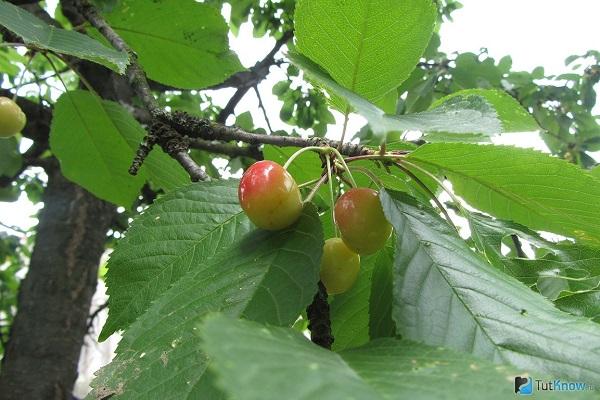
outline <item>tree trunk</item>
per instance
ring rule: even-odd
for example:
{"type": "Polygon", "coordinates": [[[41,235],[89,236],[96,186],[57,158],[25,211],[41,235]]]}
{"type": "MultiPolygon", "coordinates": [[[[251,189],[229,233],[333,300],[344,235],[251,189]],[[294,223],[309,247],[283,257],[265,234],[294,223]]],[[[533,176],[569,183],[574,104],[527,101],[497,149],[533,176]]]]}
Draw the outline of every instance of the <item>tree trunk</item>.
{"type": "Polygon", "coordinates": [[[0,399],[71,399],[71,391],[77,375],[77,365],[84,336],[92,296],[96,288],[99,262],[105,246],[106,234],[115,211],[113,206],[95,197],[80,187],[66,180],[56,166],[48,169],[48,185],[44,194],[44,208],[40,215],[35,244],[27,276],[22,282],[19,294],[18,312],[13,324],[9,341],[4,356],[0,377],[0,399]]]}

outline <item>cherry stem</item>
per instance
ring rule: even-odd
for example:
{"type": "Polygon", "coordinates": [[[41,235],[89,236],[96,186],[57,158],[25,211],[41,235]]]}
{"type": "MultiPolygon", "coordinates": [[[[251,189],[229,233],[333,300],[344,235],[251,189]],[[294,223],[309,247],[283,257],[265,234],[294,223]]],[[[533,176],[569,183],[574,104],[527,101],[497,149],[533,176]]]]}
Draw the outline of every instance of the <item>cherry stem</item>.
{"type": "MultiPolygon", "coordinates": [[[[432,179],[449,195],[456,204],[463,216],[468,219],[468,214],[462,205],[460,201],[443,183],[440,179],[430,172],[423,168],[406,160],[403,160],[394,165],[396,165],[404,167],[404,172],[408,171],[413,175],[410,176],[422,185],[422,187],[432,194],[431,190],[410,171],[405,166],[409,166],[418,170],[432,179]]],[[[453,223],[445,209],[441,204],[435,195],[433,195],[436,203],[441,209],[445,216],[458,232],[460,231],[454,223],[453,223]]]]}
{"type": "Polygon", "coordinates": [[[317,178],[303,183],[298,186],[299,188],[303,188],[314,184],[318,182],[320,179],[321,178],[317,178]]]}
{"type": "Polygon", "coordinates": [[[304,203],[307,203],[311,201],[314,197],[323,183],[328,179],[328,174],[323,174],[304,201],[304,203]]]}
{"type": "Polygon", "coordinates": [[[294,153],[286,162],[283,167],[286,171],[287,170],[294,160],[303,153],[309,151],[314,151],[318,152],[322,154],[325,148],[326,147],[313,146],[309,146],[301,149],[294,153]]]}
{"type": "Polygon", "coordinates": [[[355,166],[353,166],[349,169],[354,171],[359,172],[368,177],[377,187],[379,189],[384,186],[381,180],[374,174],[369,170],[367,168],[355,166]]]}
{"type": "Polygon", "coordinates": [[[325,155],[327,166],[327,175],[330,193],[330,195],[332,222],[334,227],[334,231],[335,237],[339,237],[339,234],[337,226],[335,223],[335,214],[334,210],[335,202],[335,198],[333,188],[333,183],[331,171],[332,171],[331,157],[329,153],[325,155]]]}
{"type": "Polygon", "coordinates": [[[357,185],[355,180],[351,173],[349,168],[344,159],[344,158],[337,149],[333,148],[328,148],[336,155],[336,159],[339,159],[340,162],[344,168],[345,172],[347,172],[353,187],[357,187],[359,185],[357,185]]]}

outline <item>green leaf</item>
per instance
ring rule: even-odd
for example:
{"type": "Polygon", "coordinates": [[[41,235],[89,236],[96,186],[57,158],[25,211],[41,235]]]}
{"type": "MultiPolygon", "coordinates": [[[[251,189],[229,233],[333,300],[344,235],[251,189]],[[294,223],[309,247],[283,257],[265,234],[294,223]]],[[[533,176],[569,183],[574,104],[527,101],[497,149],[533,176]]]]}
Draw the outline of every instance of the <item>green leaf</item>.
{"type": "Polygon", "coordinates": [[[323,400],[355,399],[366,400],[401,399],[472,399],[474,393],[485,392],[488,399],[504,399],[514,394],[514,377],[524,373],[508,366],[500,366],[467,355],[444,349],[431,347],[414,342],[391,339],[383,339],[372,342],[365,346],[336,354],[314,345],[299,333],[287,328],[264,327],[254,322],[232,319],[222,315],[211,315],[202,323],[201,334],[204,340],[203,347],[213,360],[211,366],[217,378],[217,384],[233,398],[241,400],[309,400],[317,398],[323,400]]]}
{"type": "Polygon", "coordinates": [[[313,61],[320,65],[342,86],[358,94],[373,103],[389,111],[385,106],[386,96],[406,80],[416,65],[428,44],[434,28],[436,13],[435,5],[430,0],[415,0],[407,2],[399,2],[395,0],[376,1],[372,0],[351,0],[342,2],[335,0],[299,0],[295,10],[295,31],[298,50],[313,61]]]}
{"type": "Polygon", "coordinates": [[[17,35],[23,38],[24,42],[35,47],[73,56],[98,63],[114,70],[120,73],[124,73],[129,62],[129,57],[126,53],[114,50],[87,36],[74,31],[69,31],[49,25],[35,16],[21,8],[4,1],[0,1],[0,24],[17,35]]]}
{"type": "Polygon", "coordinates": [[[417,130],[425,132],[441,132],[494,134],[502,132],[502,126],[493,107],[484,97],[473,95],[449,99],[438,107],[425,112],[402,115],[395,115],[387,114],[381,109],[364,98],[338,84],[317,65],[302,55],[295,53],[289,53],[288,56],[292,62],[303,70],[309,78],[325,86],[337,95],[343,97],[351,105],[353,109],[367,119],[374,133],[382,139],[389,132],[411,130],[417,130]]]}
{"type": "Polygon", "coordinates": [[[578,167],[565,161],[533,150],[504,146],[484,146],[469,144],[440,144],[424,145],[410,155],[408,159],[423,166],[436,168],[442,171],[452,183],[455,191],[474,207],[502,219],[511,220],[537,230],[549,231],[598,244],[600,243],[600,214],[597,209],[600,199],[600,182],[578,167]]]}
{"type": "MultiPolygon", "coordinates": [[[[189,176],[179,163],[166,154],[159,146],[154,146],[148,157],[144,161],[142,167],[138,173],[146,177],[155,185],[167,192],[192,183],[189,176]]],[[[106,101],[101,101],[104,109],[119,132],[127,142],[131,150],[135,153],[147,133],[145,129],[132,117],[131,113],[117,103],[106,101]]]]}
{"type": "MultiPolygon", "coordinates": [[[[562,242],[556,243],[545,240],[536,233],[523,226],[507,221],[497,220],[475,213],[470,213],[468,217],[471,229],[473,241],[477,247],[494,266],[511,275],[538,291],[546,297],[554,301],[561,298],[597,291],[600,285],[600,249],[570,242],[562,242]],[[525,240],[537,249],[536,254],[541,253],[536,259],[526,258],[516,252],[512,252],[505,256],[500,250],[504,239],[510,236],[525,240]]],[[[586,305],[575,315],[597,316],[588,314],[586,305]]],[[[570,309],[577,307],[578,303],[572,302],[570,309]]]]}
{"type": "Polygon", "coordinates": [[[513,278],[497,270],[480,258],[434,210],[399,192],[392,193],[382,192],[381,197],[386,216],[394,227],[398,238],[394,271],[394,307],[393,314],[399,334],[408,339],[421,340],[429,344],[446,346],[497,362],[506,362],[521,368],[537,370],[550,375],[579,380],[592,384],[600,384],[600,327],[587,319],[575,317],[559,311],[548,301],[513,278]]]}
{"type": "Polygon", "coordinates": [[[372,277],[371,290],[369,302],[369,331],[371,339],[394,336],[395,328],[392,318],[393,290],[393,270],[394,248],[387,246],[379,255],[372,273],[372,277]]]}
{"type": "Polygon", "coordinates": [[[190,0],[179,0],[176,7],[170,0],[122,0],[117,8],[105,16],[109,23],[137,54],[140,62],[150,79],[179,88],[196,89],[220,83],[234,73],[243,69],[236,55],[230,51],[227,37],[228,27],[221,14],[215,7],[190,0]]]}
{"type": "Polygon", "coordinates": [[[468,101],[469,97],[483,98],[496,112],[499,120],[502,126],[501,133],[516,132],[537,131],[539,127],[532,115],[527,112],[520,104],[519,102],[507,93],[503,91],[495,89],[490,90],[480,89],[468,89],[459,91],[438,100],[432,104],[431,109],[435,109],[452,100],[468,101]]]}
{"type": "Polygon", "coordinates": [[[51,149],[60,162],[63,174],[69,179],[85,188],[100,198],[127,207],[131,207],[147,177],[165,190],[170,190],[189,183],[189,178],[178,164],[158,148],[154,149],[137,176],[130,175],[128,171],[138,146],[142,142],[145,132],[136,120],[119,104],[101,99],[87,91],[79,90],[64,93],[56,103],[51,127],[50,140],[51,149]]]}
{"type": "Polygon", "coordinates": [[[218,389],[213,387],[211,373],[205,373],[210,362],[202,351],[197,325],[207,313],[220,311],[232,316],[240,316],[279,325],[291,325],[311,301],[317,288],[323,237],[314,207],[308,205],[300,219],[295,225],[283,231],[271,232],[253,229],[247,218],[240,214],[228,218],[236,222],[216,222],[229,216],[235,205],[228,203],[237,181],[194,184],[162,197],[141,216],[127,236],[129,243],[116,249],[124,257],[127,250],[132,260],[136,261],[136,254],[144,259],[128,264],[131,269],[118,279],[115,274],[107,280],[109,288],[118,283],[122,290],[134,291],[141,287],[151,299],[126,331],[117,349],[117,356],[108,366],[102,369],[93,384],[94,390],[88,397],[95,398],[114,393],[115,398],[147,398],[176,399],[221,398],[218,389]],[[176,251],[187,252],[175,255],[185,259],[175,268],[164,267],[162,280],[157,279],[149,290],[134,282],[137,277],[144,279],[163,262],[171,264],[176,251]],[[207,233],[203,225],[213,223],[213,232],[207,233]]]}
{"type": "Polygon", "coordinates": [[[55,105],[50,135],[50,146],[55,156],[59,159],[63,175],[100,198],[130,208],[144,182],[144,175],[132,176],[127,172],[135,154],[129,146],[121,130],[114,123],[106,106],[109,102],[101,99],[85,91],[64,92],[55,105]]]}
{"type": "Polygon", "coordinates": [[[4,138],[0,139],[0,176],[6,176],[11,177],[20,170],[22,163],[22,157],[19,151],[19,144],[16,138],[13,137],[9,138],[4,138]]]}

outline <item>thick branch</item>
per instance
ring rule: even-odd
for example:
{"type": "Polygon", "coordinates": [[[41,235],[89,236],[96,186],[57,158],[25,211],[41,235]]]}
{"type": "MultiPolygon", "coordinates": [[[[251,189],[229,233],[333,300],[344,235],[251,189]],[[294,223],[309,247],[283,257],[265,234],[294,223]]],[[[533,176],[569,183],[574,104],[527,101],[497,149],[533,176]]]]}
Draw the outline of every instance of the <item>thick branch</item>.
{"type": "MultiPolygon", "coordinates": [[[[200,148],[202,143],[206,141],[237,141],[247,143],[251,145],[269,144],[281,147],[303,147],[324,145],[328,145],[332,147],[339,147],[339,141],[328,140],[316,137],[308,138],[289,136],[265,135],[246,132],[239,128],[234,126],[227,126],[181,112],[168,113],[164,112],[157,115],[158,119],[171,126],[177,131],[190,137],[190,146],[200,148]]],[[[340,150],[341,153],[348,156],[356,156],[373,153],[366,147],[357,144],[345,143],[340,150]]]]}

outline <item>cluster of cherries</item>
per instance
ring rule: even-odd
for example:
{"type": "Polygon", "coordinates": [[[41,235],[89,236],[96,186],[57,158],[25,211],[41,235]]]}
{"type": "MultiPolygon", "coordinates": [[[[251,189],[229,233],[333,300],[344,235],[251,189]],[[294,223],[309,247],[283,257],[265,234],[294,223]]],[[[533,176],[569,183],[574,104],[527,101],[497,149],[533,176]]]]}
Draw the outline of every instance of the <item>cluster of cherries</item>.
{"type": "Polygon", "coordinates": [[[0,138],[9,138],[20,132],[24,127],[26,123],[26,116],[18,105],[12,100],[6,97],[0,97],[0,138]]]}
{"type": "MultiPolygon", "coordinates": [[[[385,217],[376,191],[368,188],[352,188],[339,197],[334,208],[334,219],[342,238],[331,238],[325,241],[320,272],[320,277],[329,294],[340,294],[352,287],[356,280],[360,269],[360,255],[372,254],[383,248],[392,231],[392,227],[385,217]]],[[[288,227],[297,221],[302,212],[303,204],[299,188],[294,179],[283,167],[273,161],[259,161],[248,168],[241,179],[238,191],[241,206],[251,221],[260,228],[268,230],[280,230],[288,227]]]]}

